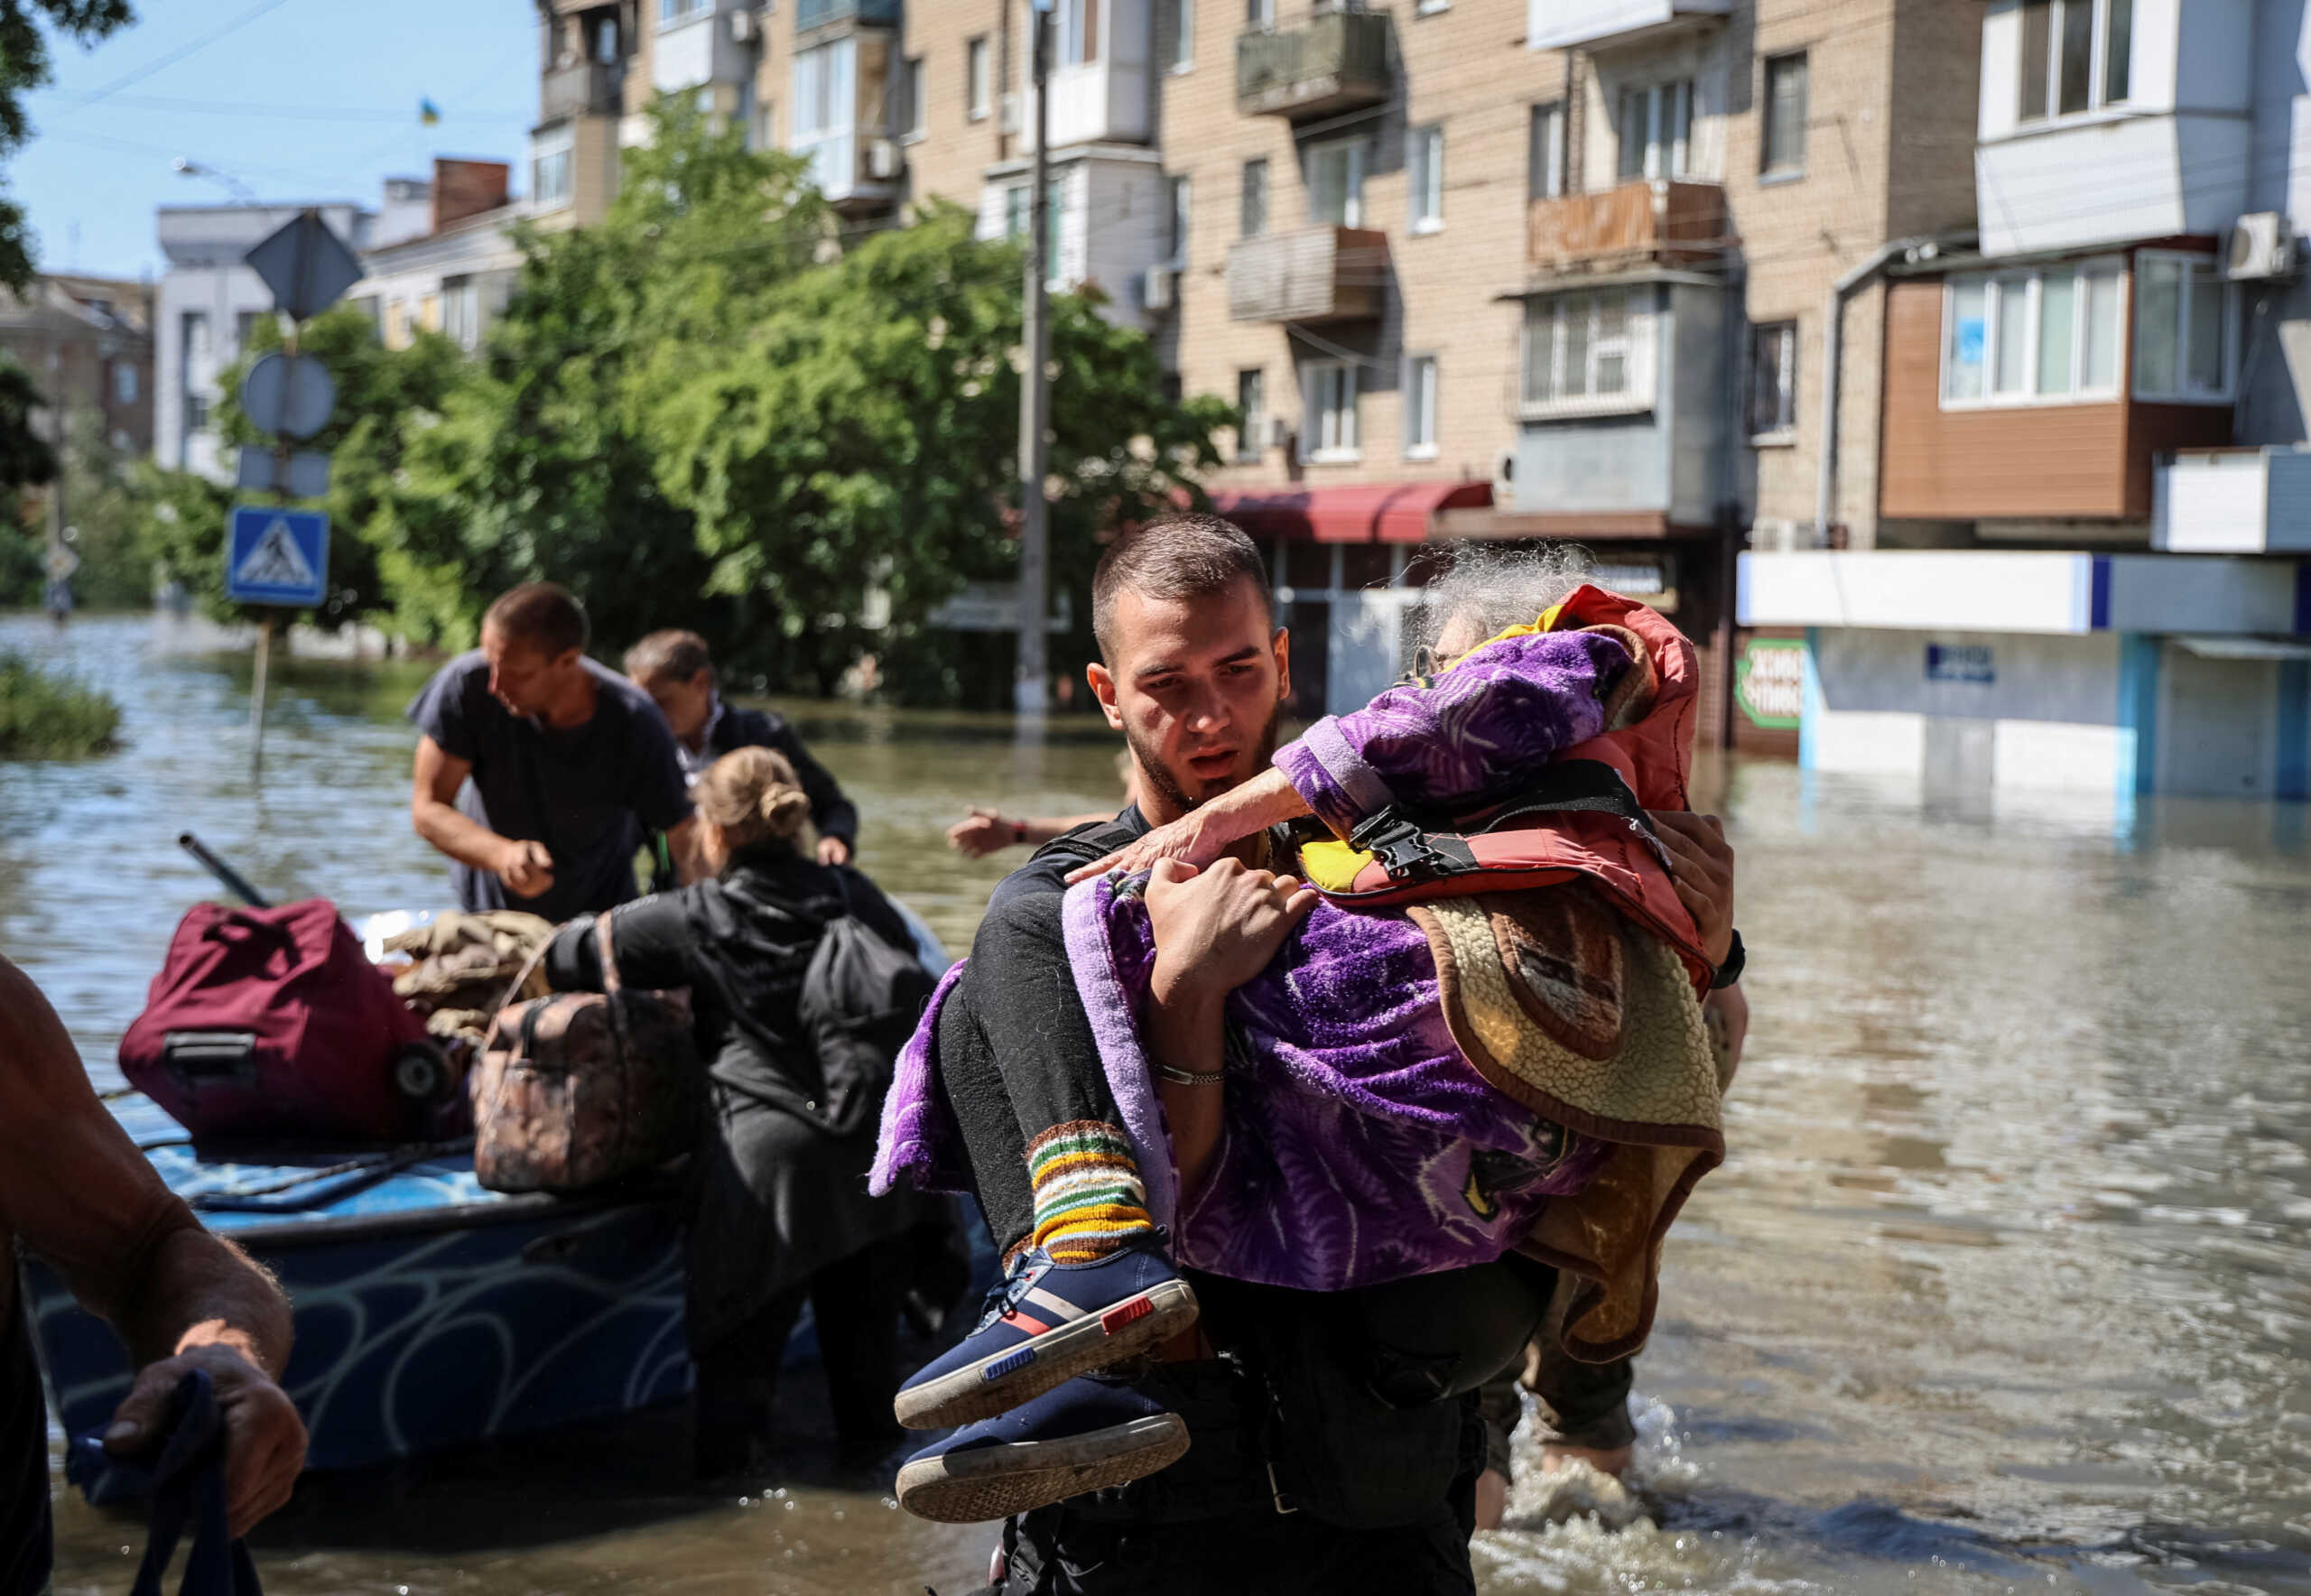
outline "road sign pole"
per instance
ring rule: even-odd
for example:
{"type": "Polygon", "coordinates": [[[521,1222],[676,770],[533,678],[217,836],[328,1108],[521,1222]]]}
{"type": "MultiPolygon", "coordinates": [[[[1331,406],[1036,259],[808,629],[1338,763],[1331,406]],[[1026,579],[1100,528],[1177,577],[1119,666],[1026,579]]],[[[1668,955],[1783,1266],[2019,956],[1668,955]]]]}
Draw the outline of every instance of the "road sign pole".
{"type": "Polygon", "coordinates": [[[273,616],[268,611],[260,620],[254,661],[252,703],[252,784],[261,779],[266,709],[269,658],[274,623],[273,616]]]}

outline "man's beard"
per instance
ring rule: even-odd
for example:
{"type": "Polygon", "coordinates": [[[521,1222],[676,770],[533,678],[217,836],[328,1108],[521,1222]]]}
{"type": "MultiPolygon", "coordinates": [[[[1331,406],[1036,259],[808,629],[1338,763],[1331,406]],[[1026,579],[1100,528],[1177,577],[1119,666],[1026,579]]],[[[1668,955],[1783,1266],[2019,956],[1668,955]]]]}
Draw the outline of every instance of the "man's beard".
{"type": "MultiPolygon", "coordinates": [[[[1239,784],[1232,779],[1199,795],[1190,795],[1161,759],[1156,750],[1142,742],[1135,728],[1127,723],[1125,733],[1142,784],[1168,806],[1183,813],[1239,784]]],[[[1258,739],[1257,761],[1251,773],[1256,775],[1268,767],[1275,750],[1281,705],[1280,701],[1272,710],[1258,739]]]]}

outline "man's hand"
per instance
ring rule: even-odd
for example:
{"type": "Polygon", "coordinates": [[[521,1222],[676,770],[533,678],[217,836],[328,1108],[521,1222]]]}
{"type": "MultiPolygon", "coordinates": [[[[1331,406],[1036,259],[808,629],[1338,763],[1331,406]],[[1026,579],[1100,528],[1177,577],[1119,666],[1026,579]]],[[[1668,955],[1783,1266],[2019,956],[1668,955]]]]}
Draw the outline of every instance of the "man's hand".
{"type": "Polygon", "coordinates": [[[303,1423],[287,1395],[233,1346],[213,1342],[186,1348],[176,1355],[148,1365],[140,1373],[104,1436],[106,1450],[116,1456],[132,1459],[150,1452],[166,1420],[169,1399],[181,1378],[194,1369],[206,1369],[212,1380],[225,1427],[227,1509],[231,1533],[237,1539],[289,1500],[305,1457],[307,1439],[303,1423]]]}
{"type": "Polygon", "coordinates": [[[1712,965],[1722,965],[1731,952],[1733,926],[1734,852],[1724,838],[1722,822],[1717,816],[1657,810],[1647,812],[1671,857],[1673,880],[1677,895],[1695,921],[1703,950],[1712,965]]]}
{"type": "Polygon", "coordinates": [[[1202,871],[1172,858],[1158,861],[1147,886],[1146,901],[1157,951],[1150,988],[1157,1001],[1168,1004],[1185,995],[1214,999],[1245,983],[1263,969],[1315,904],[1319,895],[1293,877],[1250,869],[1234,858],[1222,858],[1202,871]]]}
{"type": "Polygon", "coordinates": [[[817,843],[816,857],[820,865],[831,868],[848,864],[851,857],[850,845],[840,837],[821,836],[817,843]]]}
{"type": "Polygon", "coordinates": [[[509,893],[520,898],[534,898],[550,890],[554,883],[552,857],[543,843],[534,840],[502,840],[494,870],[509,893]]]}
{"type": "Polygon", "coordinates": [[[967,818],[947,830],[946,840],[951,848],[969,858],[982,858],[1012,845],[1015,840],[1013,823],[995,811],[971,806],[967,818]]]}

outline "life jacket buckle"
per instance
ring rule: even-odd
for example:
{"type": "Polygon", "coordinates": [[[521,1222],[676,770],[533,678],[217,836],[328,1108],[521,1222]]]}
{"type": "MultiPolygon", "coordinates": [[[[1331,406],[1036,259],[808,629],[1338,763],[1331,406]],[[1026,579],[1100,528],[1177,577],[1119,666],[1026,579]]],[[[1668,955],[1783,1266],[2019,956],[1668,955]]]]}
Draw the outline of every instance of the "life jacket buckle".
{"type": "Polygon", "coordinates": [[[1441,878],[1452,861],[1434,847],[1426,830],[1392,806],[1368,817],[1350,831],[1350,847],[1371,855],[1393,882],[1415,882],[1441,878]]]}

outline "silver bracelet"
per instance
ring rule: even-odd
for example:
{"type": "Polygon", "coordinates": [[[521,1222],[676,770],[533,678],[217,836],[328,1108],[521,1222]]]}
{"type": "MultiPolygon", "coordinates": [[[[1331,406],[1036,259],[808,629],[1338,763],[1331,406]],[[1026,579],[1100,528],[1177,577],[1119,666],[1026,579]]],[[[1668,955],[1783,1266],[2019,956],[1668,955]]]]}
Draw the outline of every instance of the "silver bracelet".
{"type": "Polygon", "coordinates": [[[1187,1086],[1216,1085],[1223,1081],[1227,1072],[1225,1068],[1208,1072],[1193,1072],[1181,1070],[1158,1062],[1155,1067],[1160,1077],[1174,1083],[1187,1086]]]}

